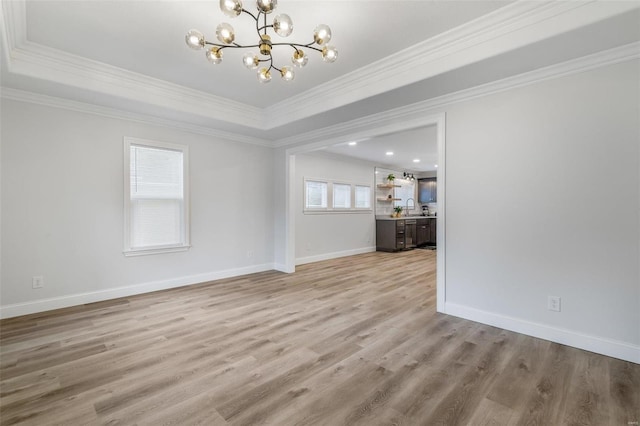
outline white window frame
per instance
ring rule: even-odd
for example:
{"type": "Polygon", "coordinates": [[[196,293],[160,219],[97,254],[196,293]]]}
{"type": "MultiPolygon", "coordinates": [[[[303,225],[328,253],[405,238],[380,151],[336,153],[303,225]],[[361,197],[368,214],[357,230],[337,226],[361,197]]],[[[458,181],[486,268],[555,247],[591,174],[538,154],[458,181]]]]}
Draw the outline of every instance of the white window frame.
{"type": "Polygon", "coordinates": [[[353,213],[369,213],[373,212],[373,192],[371,184],[356,182],[350,182],[343,180],[335,180],[320,178],[305,177],[303,180],[303,190],[302,205],[304,214],[339,214],[344,213],[348,214],[353,213]],[[313,207],[307,207],[307,182],[321,182],[327,184],[327,208],[313,207]],[[338,185],[348,185],[351,187],[350,194],[350,208],[334,207],[334,193],[333,188],[334,184],[338,185]],[[365,187],[369,187],[369,208],[359,208],[355,207],[355,192],[356,186],[365,187]]]}
{"type": "Polygon", "coordinates": [[[305,211],[316,211],[325,210],[330,204],[330,186],[329,182],[323,179],[304,179],[303,188],[303,203],[305,211]],[[307,204],[307,198],[308,200],[307,193],[308,187],[307,185],[309,182],[326,184],[327,186],[326,203],[327,207],[309,206],[307,204]]]}
{"type": "Polygon", "coordinates": [[[373,209],[372,204],[373,193],[371,185],[367,185],[355,184],[352,189],[353,189],[353,206],[355,209],[366,210],[371,210],[373,209]],[[369,203],[368,207],[357,207],[356,198],[357,188],[359,187],[363,187],[368,189],[369,195],[369,203]]]}
{"type": "Polygon", "coordinates": [[[190,204],[189,181],[189,151],[188,146],[129,137],[124,137],[124,247],[123,254],[126,256],[135,256],[187,251],[190,247],[190,204]],[[131,145],[183,152],[183,196],[182,227],[183,241],[178,244],[138,247],[131,247],[131,211],[130,160],[131,145]]]}
{"type": "Polygon", "coordinates": [[[331,204],[334,210],[346,211],[351,210],[354,204],[354,185],[349,183],[341,182],[331,182],[331,204]],[[335,197],[336,193],[333,187],[337,185],[347,187],[349,188],[349,206],[347,207],[335,206],[336,202],[335,197]]]}

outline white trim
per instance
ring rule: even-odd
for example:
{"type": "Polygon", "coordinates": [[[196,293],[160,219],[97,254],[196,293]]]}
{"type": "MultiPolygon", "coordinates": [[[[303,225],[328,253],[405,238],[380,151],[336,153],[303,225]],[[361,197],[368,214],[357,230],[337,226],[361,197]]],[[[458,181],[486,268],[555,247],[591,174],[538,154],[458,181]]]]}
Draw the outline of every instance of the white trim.
{"type": "Polygon", "coordinates": [[[640,58],[640,41],[582,57],[460,91],[345,122],[273,141],[222,131],[212,128],[94,105],[15,89],[2,87],[0,93],[3,98],[54,107],[147,124],[163,126],[193,133],[216,137],[227,140],[274,148],[303,144],[316,149],[325,147],[327,139],[335,143],[349,142],[355,136],[363,140],[377,135],[369,130],[387,123],[386,132],[392,133],[422,126],[422,116],[444,109],[450,105],[498,93],[552,79],[587,71],[598,68],[640,58]]]}
{"type": "Polygon", "coordinates": [[[591,1],[561,2],[539,2],[517,1],[401,51],[390,57],[369,65],[264,109],[234,101],[92,60],[28,41],[27,37],[25,0],[2,2],[3,38],[7,68],[10,72],[54,82],[184,112],[201,117],[213,118],[260,130],[269,130],[304,118],[421,80],[555,36],[638,8],[637,2],[603,2],[591,1]],[[396,66],[388,68],[390,59],[396,66]]]}
{"type": "Polygon", "coordinates": [[[375,252],[377,247],[373,246],[371,247],[367,247],[342,251],[334,252],[311,256],[301,258],[297,258],[295,262],[296,266],[311,263],[333,259],[349,256],[360,254],[375,252]]]}
{"type": "Polygon", "coordinates": [[[209,127],[201,126],[184,122],[156,117],[150,115],[142,114],[81,102],[5,87],[0,88],[0,96],[5,99],[68,110],[82,113],[86,113],[104,117],[130,121],[149,125],[162,126],[201,135],[212,136],[221,139],[266,147],[271,147],[272,143],[267,140],[224,131],[209,127]]]}
{"type": "Polygon", "coordinates": [[[446,232],[446,136],[446,114],[442,113],[436,118],[437,132],[438,156],[437,185],[438,199],[437,206],[436,239],[437,260],[436,293],[436,310],[439,312],[444,312],[446,308],[446,240],[445,236],[446,232]]]}
{"type": "Polygon", "coordinates": [[[344,209],[337,208],[333,209],[309,209],[303,210],[303,215],[317,215],[338,214],[374,214],[373,209],[362,209],[364,208],[356,209],[344,209]]]}
{"type": "Polygon", "coordinates": [[[513,317],[476,309],[462,305],[447,303],[446,308],[447,314],[512,331],[589,351],[608,356],[640,364],[640,346],[628,343],[586,334],[566,329],[520,319],[513,317]]]}
{"type": "Polygon", "coordinates": [[[136,256],[160,254],[185,251],[191,247],[190,242],[190,169],[189,146],[185,145],[158,141],[125,136],[123,139],[123,178],[124,186],[123,191],[124,195],[123,200],[123,242],[124,248],[122,253],[126,256],[136,256]],[[130,222],[132,203],[131,205],[130,166],[130,149],[132,145],[175,151],[182,153],[183,177],[182,221],[181,226],[182,241],[178,244],[167,245],[163,246],[137,247],[131,247],[131,226],[130,222]]]}
{"type": "Polygon", "coordinates": [[[375,136],[377,132],[372,129],[387,124],[387,132],[392,133],[421,126],[423,116],[445,108],[451,105],[529,85],[602,67],[640,58],[640,42],[635,42],[612,49],[514,76],[422,101],[330,126],[280,139],[274,143],[275,148],[293,145],[304,145],[316,149],[326,146],[325,141],[330,139],[333,144],[347,142],[356,138],[365,139],[375,136]]]}
{"type": "Polygon", "coordinates": [[[273,269],[279,272],[287,273],[291,273],[295,271],[293,271],[287,270],[287,266],[285,264],[275,263],[273,269]]]}
{"type": "Polygon", "coordinates": [[[155,248],[133,249],[123,251],[123,254],[127,257],[140,256],[160,254],[188,251],[191,247],[191,245],[178,245],[180,246],[163,247],[155,248]]]}
{"type": "Polygon", "coordinates": [[[336,108],[459,68],[593,23],[637,8],[639,4],[632,2],[604,2],[584,1],[540,2],[516,1],[481,17],[409,47],[395,54],[361,68],[274,105],[267,112],[266,120],[273,128],[325,112],[328,106],[336,108]]]}
{"type": "Polygon", "coordinates": [[[74,306],[141,294],[196,284],[266,271],[275,269],[273,264],[263,264],[211,272],[194,275],[136,284],[92,292],[81,293],[15,304],[0,306],[0,318],[7,318],[25,315],[74,306]]]}

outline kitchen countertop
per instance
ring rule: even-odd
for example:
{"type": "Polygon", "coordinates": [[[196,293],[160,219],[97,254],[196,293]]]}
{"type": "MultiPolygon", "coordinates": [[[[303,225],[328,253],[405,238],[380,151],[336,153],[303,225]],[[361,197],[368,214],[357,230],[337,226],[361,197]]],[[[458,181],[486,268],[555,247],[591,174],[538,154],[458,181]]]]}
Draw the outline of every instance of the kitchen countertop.
{"type": "Polygon", "coordinates": [[[429,219],[436,219],[437,217],[436,215],[432,215],[426,216],[419,215],[403,216],[399,218],[392,217],[385,215],[378,215],[380,216],[376,216],[376,220],[390,220],[394,221],[396,220],[417,219],[422,219],[420,218],[429,219]]]}

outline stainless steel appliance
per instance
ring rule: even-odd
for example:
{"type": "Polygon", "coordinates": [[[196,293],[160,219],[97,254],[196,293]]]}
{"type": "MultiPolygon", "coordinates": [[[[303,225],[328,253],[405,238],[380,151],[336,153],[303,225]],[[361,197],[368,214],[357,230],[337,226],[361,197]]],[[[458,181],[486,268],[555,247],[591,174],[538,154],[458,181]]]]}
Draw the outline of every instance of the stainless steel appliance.
{"type": "Polygon", "coordinates": [[[416,243],[417,227],[416,229],[417,224],[416,219],[405,219],[405,248],[414,248],[418,245],[416,243]]]}

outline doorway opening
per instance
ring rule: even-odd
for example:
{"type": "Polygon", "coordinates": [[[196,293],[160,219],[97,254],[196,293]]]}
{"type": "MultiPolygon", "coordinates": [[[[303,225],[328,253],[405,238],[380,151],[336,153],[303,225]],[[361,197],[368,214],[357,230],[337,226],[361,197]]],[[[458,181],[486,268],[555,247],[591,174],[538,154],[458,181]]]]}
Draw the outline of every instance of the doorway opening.
{"type": "Polygon", "coordinates": [[[320,141],[312,141],[303,145],[290,148],[285,151],[286,172],[285,183],[285,206],[284,247],[282,247],[284,263],[282,271],[290,273],[295,272],[296,258],[296,209],[302,208],[295,203],[297,186],[296,173],[296,156],[338,144],[356,140],[362,140],[428,126],[435,126],[438,151],[437,188],[438,195],[437,210],[437,252],[436,311],[445,313],[446,287],[446,272],[445,268],[446,246],[446,183],[445,114],[441,113],[403,120],[399,120],[393,123],[383,123],[377,126],[371,122],[356,126],[347,133],[338,134],[326,136],[320,141]]]}

